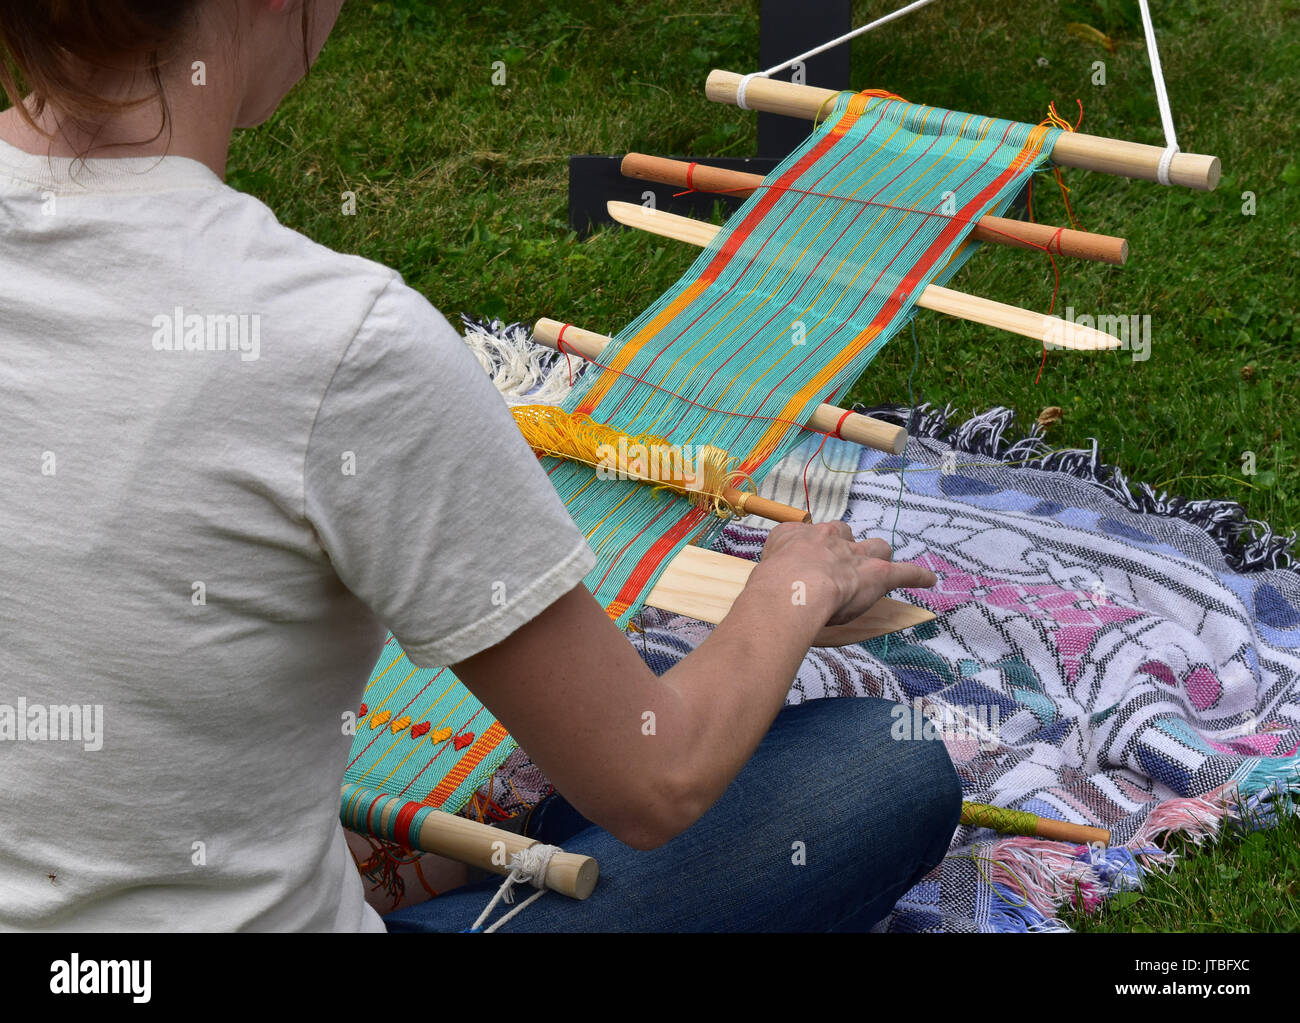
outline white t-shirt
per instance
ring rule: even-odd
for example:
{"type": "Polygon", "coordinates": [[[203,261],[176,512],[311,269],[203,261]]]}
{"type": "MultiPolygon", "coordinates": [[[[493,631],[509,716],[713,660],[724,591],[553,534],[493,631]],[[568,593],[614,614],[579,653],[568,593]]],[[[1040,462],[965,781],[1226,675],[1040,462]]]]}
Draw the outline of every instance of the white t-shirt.
{"type": "Polygon", "coordinates": [[[418,665],[452,664],[498,642],[580,582],[595,559],[486,376],[449,323],[391,269],[329,250],[282,226],[261,202],[228,188],[202,164],[180,157],[77,161],[31,156],[0,142],[0,929],[379,930],[338,823],[339,789],[350,746],[343,715],[356,709],[388,626],[418,665]]]}

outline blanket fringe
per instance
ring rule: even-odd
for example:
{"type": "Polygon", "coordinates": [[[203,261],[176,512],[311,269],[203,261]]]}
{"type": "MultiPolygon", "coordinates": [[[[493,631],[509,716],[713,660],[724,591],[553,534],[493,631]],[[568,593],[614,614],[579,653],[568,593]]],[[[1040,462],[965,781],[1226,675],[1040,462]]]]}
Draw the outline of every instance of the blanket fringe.
{"type": "Polygon", "coordinates": [[[1243,777],[1197,797],[1169,800],[1155,807],[1125,846],[1082,846],[1018,836],[975,847],[972,854],[995,895],[988,921],[998,931],[1070,930],[1057,916],[1062,905],[1090,914],[1098,910],[1106,898],[1119,891],[1141,889],[1148,874],[1171,871],[1179,857],[1175,850],[1161,848],[1176,836],[1199,846],[1220,839],[1232,829],[1251,831],[1276,825],[1280,816],[1300,813],[1300,756],[1260,761],[1243,777]]]}
{"type": "Polygon", "coordinates": [[[530,329],[522,323],[505,324],[498,320],[478,319],[462,313],[465,341],[508,404],[559,404],[569,392],[584,362],[532,342],[530,329]]]}

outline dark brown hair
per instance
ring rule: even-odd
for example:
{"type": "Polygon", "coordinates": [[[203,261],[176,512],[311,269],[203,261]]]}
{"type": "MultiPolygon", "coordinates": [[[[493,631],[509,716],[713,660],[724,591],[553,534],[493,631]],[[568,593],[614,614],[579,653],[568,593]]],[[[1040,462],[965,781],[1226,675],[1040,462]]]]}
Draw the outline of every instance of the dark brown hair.
{"type": "MultiPolygon", "coordinates": [[[[163,105],[159,137],[167,128],[169,116],[161,75],[174,47],[193,24],[202,0],[0,0],[0,85],[26,122],[39,131],[35,119],[49,106],[73,121],[93,124],[98,119],[158,100],[163,105]],[[144,73],[153,81],[153,93],[127,102],[106,99],[96,92],[94,78],[98,71],[144,73]],[[23,96],[30,91],[33,98],[32,110],[23,103],[23,96]]],[[[310,3],[304,0],[302,14],[304,57],[308,46],[310,3]]]]}

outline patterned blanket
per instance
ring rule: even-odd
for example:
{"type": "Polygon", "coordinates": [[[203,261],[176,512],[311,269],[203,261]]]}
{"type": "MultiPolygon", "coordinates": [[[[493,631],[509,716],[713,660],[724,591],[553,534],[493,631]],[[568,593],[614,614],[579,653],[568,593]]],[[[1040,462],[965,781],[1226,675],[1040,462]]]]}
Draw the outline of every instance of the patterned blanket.
{"type": "MultiPolygon", "coordinates": [[[[1173,861],[1161,846],[1171,832],[1202,840],[1229,826],[1266,826],[1282,796],[1300,791],[1300,575],[1287,552],[1294,538],[1276,536],[1229,502],[1184,502],[1130,487],[1120,473],[1099,463],[1096,451],[1050,451],[1036,430],[1014,445],[1005,441],[1012,414],[997,408],[950,431],[945,413],[921,408],[904,458],[863,450],[855,473],[841,474],[848,497],[845,517],[858,536],[893,536],[897,557],[922,561],[940,577],[935,589],[897,594],[936,611],[937,621],[855,647],[811,651],[787,701],[865,694],[899,701],[911,711],[899,723],[932,721],[958,767],[966,798],[1112,829],[1113,845],[1103,850],[961,828],[944,863],[901,900],[881,930],[1010,931],[1062,929],[1059,907],[1081,899],[1085,909],[1173,861]]],[[[656,672],[664,670],[704,639],[709,626],[648,608],[633,641],[656,672]]],[[[518,750],[481,793],[504,805],[545,791],[545,780],[518,750]]],[[[737,523],[726,530],[716,548],[740,557],[758,558],[766,532],[737,523]]],[[[822,484],[844,459],[838,451],[809,470],[822,484]]],[[[872,414],[906,422],[905,409],[872,410],[872,414]]]]}

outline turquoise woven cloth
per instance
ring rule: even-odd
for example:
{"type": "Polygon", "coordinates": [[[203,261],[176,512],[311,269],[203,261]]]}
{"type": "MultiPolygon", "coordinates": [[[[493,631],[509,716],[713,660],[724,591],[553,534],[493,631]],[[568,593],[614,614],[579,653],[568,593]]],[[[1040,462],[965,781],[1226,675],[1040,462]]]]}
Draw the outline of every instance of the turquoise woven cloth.
{"type": "MultiPolygon", "coordinates": [[[[906,103],[898,98],[845,94],[828,116],[739,209],[672,288],[619,334],[564,401],[564,407],[631,434],[653,434],[684,446],[716,445],[734,456],[738,468],[758,484],[773,463],[808,438],[803,425],[819,403],[840,400],[890,338],[908,321],[925,286],[947,280],[973,251],[968,235],[981,216],[1004,209],[1049,152],[1058,131],[906,103]]],[[[458,811],[515,746],[505,731],[449,671],[417,669],[392,641],[379,661],[367,690],[345,780],[410,801],[458,811]]],[[[545,469],[598,557],[586,584],[620,626],[627,623],[674,554],[691,541],[707,544],[719,534],[723,521],[684,498],[628,481],[600,480],[588,465],[548,458],[545,469]]]]}

